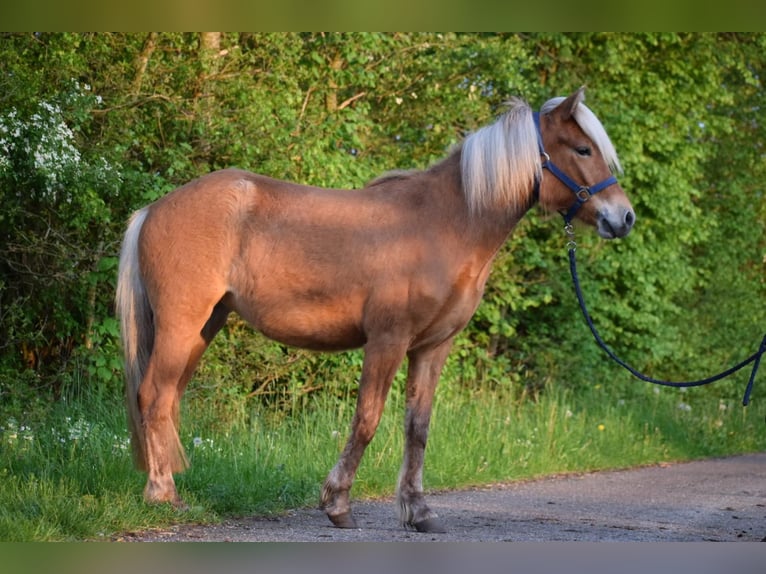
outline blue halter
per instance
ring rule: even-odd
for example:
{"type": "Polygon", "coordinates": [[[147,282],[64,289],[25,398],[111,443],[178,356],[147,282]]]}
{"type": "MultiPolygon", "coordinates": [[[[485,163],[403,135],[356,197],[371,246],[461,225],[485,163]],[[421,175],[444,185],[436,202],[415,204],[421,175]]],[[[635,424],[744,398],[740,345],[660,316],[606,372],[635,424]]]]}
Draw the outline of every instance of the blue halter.
{"type": "MultiPolygon", "coordinates": [[[[553,163],[544,148],[540,126],[540,114],[534,111],[533,116],[536,128],[540,155],[545,159],[542,163],[542,168],[547,169],[573,192],[575,196],[575,201],[566,213],[562,213],[566,224],[570,224],[576,213],[584,203],[588,201],[590,197],[612,185],[617,183],[617,179],[613,175],[592,186],[579,185],[575,182],[553,163]]],[[[540,181],[536,179],[533,190],[535,199],[539,199],[539,193],[540,181]]]]}

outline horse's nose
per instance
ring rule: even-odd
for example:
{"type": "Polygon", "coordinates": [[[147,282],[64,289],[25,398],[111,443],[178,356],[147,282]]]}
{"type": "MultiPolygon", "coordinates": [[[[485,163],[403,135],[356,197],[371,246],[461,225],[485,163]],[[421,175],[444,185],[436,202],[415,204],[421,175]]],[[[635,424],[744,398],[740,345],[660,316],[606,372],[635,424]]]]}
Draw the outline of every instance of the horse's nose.
{"type": "Polygon", "coordinates": [[[600,235],[606,239],[621,238],[627,236],[630,232],[635,222],[635,214],[631,207],[621,207],[613,210],[606,209],[599,212],[597,220],[597,228],[600,235]]]}

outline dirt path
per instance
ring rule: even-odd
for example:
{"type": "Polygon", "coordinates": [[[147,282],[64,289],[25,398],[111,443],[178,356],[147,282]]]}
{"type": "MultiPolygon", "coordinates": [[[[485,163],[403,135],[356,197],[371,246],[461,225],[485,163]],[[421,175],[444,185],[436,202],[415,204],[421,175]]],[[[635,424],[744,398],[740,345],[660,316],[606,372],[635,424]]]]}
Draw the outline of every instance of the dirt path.
{"type": "Polygon", "coordinates": [[[422,534],[402,529],[399,525],[394,500],[356,502],[353,509],[360,529],[344,530],[334,528],[319,509],[303,509],[292,511],[283,516],[266,518],[256,516],[227,520],[215,526],[178,526],[171,529],[129,534],[121,539],[140,541],[414,541],[763,541],[766,536],[766,453],[626,470],[563,476],[455,492],[435,493],[429,496],[429,504],[442,518],[450,531],[446,534],[422,534]]]}

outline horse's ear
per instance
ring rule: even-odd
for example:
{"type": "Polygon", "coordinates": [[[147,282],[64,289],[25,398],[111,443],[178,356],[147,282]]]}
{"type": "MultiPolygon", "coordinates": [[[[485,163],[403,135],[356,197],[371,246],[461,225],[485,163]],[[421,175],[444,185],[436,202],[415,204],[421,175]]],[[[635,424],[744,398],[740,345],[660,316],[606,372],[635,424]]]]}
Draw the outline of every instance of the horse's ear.
{"type": "Polygon", "coordinates": [[[584,99],[585,86],[582,86],[563,101],[555,110],[560,113],[563,120],[568,120],[572,115],[577,107],[584,99]]]}

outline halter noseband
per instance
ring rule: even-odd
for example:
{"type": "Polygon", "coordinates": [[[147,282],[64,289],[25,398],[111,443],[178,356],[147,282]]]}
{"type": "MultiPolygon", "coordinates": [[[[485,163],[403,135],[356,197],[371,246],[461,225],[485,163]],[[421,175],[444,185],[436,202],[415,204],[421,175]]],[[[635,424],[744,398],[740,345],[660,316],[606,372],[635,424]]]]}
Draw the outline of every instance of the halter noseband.
{"type": "MultiPolygon", "coordinates": [[[[612,185],[617,183],[617,179],[613,175],[592,186],[579,185],[575,182],[553,163],[544,148],[540,126],[540,113],[534,112],[533,117],[537,133],[538,143],[540,154],[543,159],[542,168],[547,169],[573,192],[575,196],[575,201],[566,213],[562,213],[566,224],[570,224],[576,213],[584,203],[588,201],[590,197],[612,185]]],[[[540,179],[535,179],[533,194],[536,200],[539,198],[540,179]]]]}

